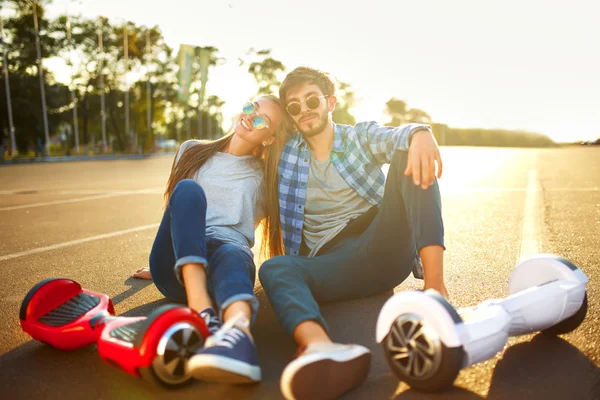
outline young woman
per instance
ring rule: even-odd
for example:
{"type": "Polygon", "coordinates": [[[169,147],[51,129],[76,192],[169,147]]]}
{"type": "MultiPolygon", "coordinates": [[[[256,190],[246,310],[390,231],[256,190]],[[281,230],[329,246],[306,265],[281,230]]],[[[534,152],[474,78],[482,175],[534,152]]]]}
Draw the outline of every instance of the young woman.
{"type": "MultiPolygon", "coordinates": [[[[201,351],[189,359],[188,367],[192,375],[198,379],[221,382],[240,383],[261,381],[261,374],[256,349],[250,328],[258,310],[258,302],[254,294],[255,266],[252,253],[257,225],[262,221],[261,251],[268,257],[283,254],[277,194],[277,166],[282,149],[291,127],[282,104],[276,96],[267,95],[244,105],[243,111],[237,118],[233,132],[218,140],[209,142],[190,140],[181,145],[175,158],[165,193],[165,212],[150,254],[150,275],[159,291],[172,301],[184,302],[203,316],[212,334],[201,351]]],[[[151,278],[139,271],[133,276],[151,278]]]]}

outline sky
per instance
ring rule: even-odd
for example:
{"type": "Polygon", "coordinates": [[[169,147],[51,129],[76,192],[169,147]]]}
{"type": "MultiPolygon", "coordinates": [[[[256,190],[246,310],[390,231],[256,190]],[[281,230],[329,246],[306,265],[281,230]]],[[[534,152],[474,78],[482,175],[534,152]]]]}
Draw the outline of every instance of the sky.
{"type": "Polygon", "coordinates": [[[217,47],[228,62],[209,71],[207,93],[217,95],[227,102],[223,109],[226,118],[237,112],[243,102],[254,95],[257,89],[253,78],[236,60],[245,57],[248,48],[271,49],[273,57],[283,62],[289,72],[301,64],[326,71],[341,81],[350,83],[359,100],[354,112],[358,120],[374,120],[383,123],[385,103],[392,97],[403,99],[411,106],[426,111],[434,121],[457,127],[517,129],[543,133],[560,142],[584,140],[600,137],[600,27],[597,18],[600,13],[600,4],[594,0],[543,1],[533,0],[412,0],[375,0],[361,1],[317,0],[170,0],[166,2],[147,0],[55,0],[48,10],[50,17],[67,12],[92,17],[103,15],[116,22],[133,21],[137,24],[160,27],[167,43],[177,51],[180,44],[217,47]]]}

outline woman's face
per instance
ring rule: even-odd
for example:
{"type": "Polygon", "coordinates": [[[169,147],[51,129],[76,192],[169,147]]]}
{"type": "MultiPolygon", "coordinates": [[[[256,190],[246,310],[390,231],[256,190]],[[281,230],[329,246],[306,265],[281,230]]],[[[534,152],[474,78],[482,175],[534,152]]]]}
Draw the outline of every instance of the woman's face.
{"type": "Polygon", "coordinates": [[[273,136],[283,117],[282,113],[278,105],[267,98],[261,98],[244,106],[242,114],[237,119],[234,130],[235,134],[244,140],[258,146],[263,144],[268,145],[272,143],[275,139],[273,136]]]}

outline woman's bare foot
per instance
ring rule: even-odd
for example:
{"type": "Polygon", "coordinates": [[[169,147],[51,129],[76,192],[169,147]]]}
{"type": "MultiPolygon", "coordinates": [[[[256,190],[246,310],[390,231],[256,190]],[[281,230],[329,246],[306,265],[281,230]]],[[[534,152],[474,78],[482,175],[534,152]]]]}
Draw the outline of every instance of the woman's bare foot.
{"type": "Polygon", "coordinates": [[[143,279],[152,280],[151,274],[149,269],[150,268],[146,267],[138,269],[135,273],[132,274],[133,279],[134,278],[143,279]]]}

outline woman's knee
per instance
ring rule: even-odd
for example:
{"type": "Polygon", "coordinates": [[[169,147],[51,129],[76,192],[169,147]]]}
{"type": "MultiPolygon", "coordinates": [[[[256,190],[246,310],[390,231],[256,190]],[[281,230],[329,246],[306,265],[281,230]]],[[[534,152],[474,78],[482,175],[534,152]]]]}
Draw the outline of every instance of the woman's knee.
{"type": "Polygon", "coordinates": [[[210,263],[211,264],[220,260],[228,260],[227,264],[234,263],[249,263],[254,261],[249,252],[245,250],[237,244],[231,243],[224,243],[214,252],[211,258],[210,263]]]}
{"type": "Polygon", "coordinates": [[[171,195],[170,199],[170,203],[174,202],[179,201],[184,198],[188,199],[192,198],[195,202],[200,202],[200,204],[206,205],[206,195],[203,189],[199,183],[192,179],[183,179],[177,183],[171,195]]]}
{"type": "Polygon", "coordinates": [[[251,250],[246,250],[236,244],[230,243],[224,243],[211,255],[209,262],[209,267],[214,275],[215,272],[219,275],[223,275],[223,272],[216,272],[223,267],[226,268],[231,272],[233,272],[230,267],[235,266],[234,270],[239,271],[243,270],[248,273],[254,283],[254,279],[256,271],[254,260],[251,254],[251,250]]]}

